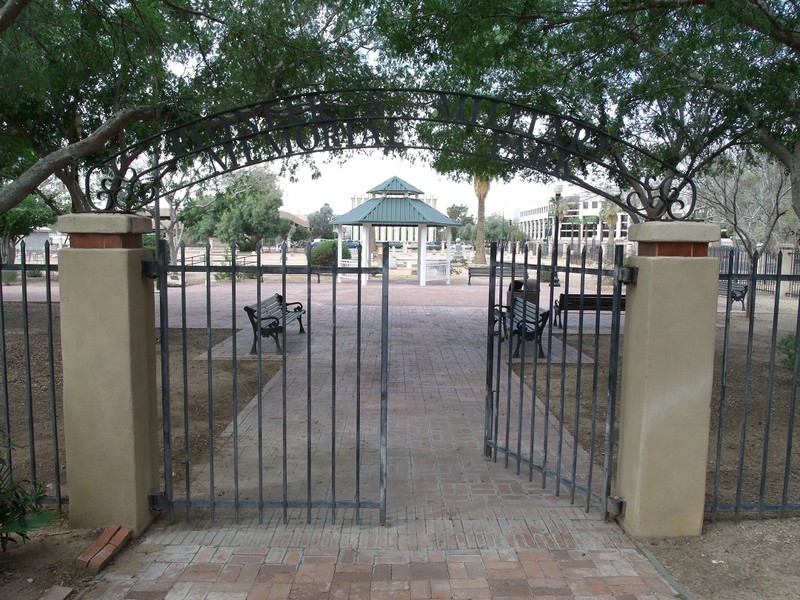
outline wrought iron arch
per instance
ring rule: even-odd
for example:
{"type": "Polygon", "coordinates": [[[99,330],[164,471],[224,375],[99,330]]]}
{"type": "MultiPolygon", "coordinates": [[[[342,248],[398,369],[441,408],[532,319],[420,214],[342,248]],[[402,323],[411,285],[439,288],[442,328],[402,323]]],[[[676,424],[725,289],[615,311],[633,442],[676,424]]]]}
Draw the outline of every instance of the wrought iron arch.
{"type": "Polygon", "coordinates": [[[164,131],[136,143],[89,168],[85,181],[86,194],[98,212],[135,212],[154,202],[158,193],[170,193],[229,172],[260,163],[315,153],[366,149],[423,150],[461,154],[499,162],[521,171],[537,171],[607,197],[607,193],[587,181],[590,168],[601,168],[625,190],[614,201],[627,211],[647,220],[686,219],[692,214],[696,200],[696,187],[689,176],[654,155],[592,125],[570,117],[523,104],[480,95],[423,89],[377,89],[316,91],[272,99],[214,114],[164,131]],[[168,189],[163,173],[204,164],[204,173],[168,189]],[[122,157],[147,156],[152,160],[142,168],[121,170],[122,157]]]}

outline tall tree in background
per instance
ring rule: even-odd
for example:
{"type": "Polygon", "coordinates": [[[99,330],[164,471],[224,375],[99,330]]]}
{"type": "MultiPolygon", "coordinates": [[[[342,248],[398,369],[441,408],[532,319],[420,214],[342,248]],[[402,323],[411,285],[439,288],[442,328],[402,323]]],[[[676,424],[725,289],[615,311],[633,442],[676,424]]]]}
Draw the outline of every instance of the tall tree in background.
{"type": "Polygon", "coordinates": [[[604,251],[604,257],[603,261],[605,265],[611,265],[614,261],[614,252],[616,241],[615,242],[616,229],[619,217],[620,207],[613,203],[608,201],[602,201],[599,212],[599,219],[608,226],[608,237],[604,251]]]}
{"type": "Polygon", "coordinates": [[[279,212],[282,201],[282,196],[274,174],[264,169],[255,169],[233,174],[224,186],[214,195],[199,198],[188,203],[181,217],[186,225],[186,231],[191,240],[204,243],[211,238],[216,238],[227,245],[237,243],[242,251],[252,251],[259,242],[270,243],[277,237],[286,238],[292,225],[291,221],[281,218],[279,212]]]}
{"type": "Polygon", "coordinates": [[[24,238],[38,228],[45,227],[53,224],[56,220],[57,216],[56,212],[39,197],[30,196],[17,206],[0,216],[0,251],[2,262],[6,264],[13,264],[16,259],[16,245],[24,238]]]}
{"type": "Polygon", "coordinates": [[[478,202],[476,230],[475,255],[475,264],[486,264],[486,260],[485,243],[486,239],[485,228],[485,203],[490,187],[490,182],[487,176],[475,176],[473,180],[473,186],[478,202]]]}
{"type": "Polygon", "coordinates": [[[791,208],[791,193],[790,184],[785,168],[774,160],[767,158],[762,154],[755,155],[745,150],[727,153],[725,161],[699,181],[699,197],[703,207],[709,214],[732,232],[745,250],[751,262],[757,251],[763,252],[775,249],[774,235],[781,219],[791,208]]]}
{"type": "Polygon", "coordinates": [[[333,210],[329,204],[325,203],[322,207],[313,213],[309,214],[308,219],[310,227],[311,237],[317,239],[332,239],[334,236],[333,228],[331,222],[334,215],[333,210]]]}

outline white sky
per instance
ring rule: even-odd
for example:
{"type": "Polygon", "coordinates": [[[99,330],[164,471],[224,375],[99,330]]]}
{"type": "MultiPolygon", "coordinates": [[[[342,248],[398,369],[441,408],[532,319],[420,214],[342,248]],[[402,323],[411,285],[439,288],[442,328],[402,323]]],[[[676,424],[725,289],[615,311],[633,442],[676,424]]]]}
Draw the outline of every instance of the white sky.
{"type": "MultiPolygon", "coordinates": [[[[369,153],[359,154],[341,165],[337,163],[324,164],[317,162],[323,176],[315,180],[311,180],[311,171],[303,166],[299,169],[294,183],[286,176],[279,179],[283,195],[283,210],[296,214],[308,214],[317,210],[327,202],[337,216],[351,210],[351,197],[362,194],[393,176],[399,177],[428,195],[437,198],[436,208],[444,214],[450,205],[466,204],[474,217],[477,212],[477,202],[471,182],[456,183],[440,175],[419,161],[413,163],[409,160],[393,156],[387,157],[378,152],[369,153]]],[[[552,187],[530,182],[512,181],[506,184],[493,181],[486,202],[486,214],[503,213],[509,218],[513,218],[517,209],[530,204],[532,200],[552,197],[552,187]]]]}

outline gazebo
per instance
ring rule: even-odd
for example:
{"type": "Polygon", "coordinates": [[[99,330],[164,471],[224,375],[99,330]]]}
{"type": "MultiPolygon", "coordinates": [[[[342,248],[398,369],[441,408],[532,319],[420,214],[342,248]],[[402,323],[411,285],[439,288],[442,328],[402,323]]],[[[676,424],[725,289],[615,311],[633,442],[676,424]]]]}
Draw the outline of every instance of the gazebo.
{"type": "Polygon", "coordinates": [[[452,227],[459,223],[439,212],[419,198],[424,193],[398,177],[394,176],[368,191],[368,199],[344,215],[332,219],[331,224],[336,226],[339,242],[339,260],[342,265],[343,226],[360,226],[362,246],[362,267],[369,267],[372,251],[375,245],[374,227],[382,225],[391,226],[416,226],[418,230],[417,270],[419,283],[423,287],[428,281],[441,280],[450,283],[451,245],[452,227]],[[446,260],[428,260],[427,252],[428,230],[430,226],[447,228],[446,260]]]}

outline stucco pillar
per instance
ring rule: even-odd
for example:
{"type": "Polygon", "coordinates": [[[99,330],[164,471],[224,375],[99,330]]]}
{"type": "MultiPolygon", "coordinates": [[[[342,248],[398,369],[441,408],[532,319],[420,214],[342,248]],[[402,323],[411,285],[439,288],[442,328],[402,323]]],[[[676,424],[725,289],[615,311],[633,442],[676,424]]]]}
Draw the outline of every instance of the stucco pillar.
{"type": "Polygon", "coordinates": [[[717,297],[718,260],[707,256],[709,243],[719,240],[719,227],[698,223],[672,223],[659,222],[632,225],[628,238],[639,243],[638,256],[629,259],[628,264],[638,267],[638,281],[627,288],[621,395],[617,490],[624,503],[621,521],[626,532],[638,537],[700,536],[703,523],[715,339],[717,297]]]}
{"type": "Polygon", "coordinates": [[[102,527],[113,521],[141,533],[154,516],[149,511],[148,493],[159,488],[157,421],[154,298],[154,282],[142,276],[142,261],[152,259],[152,251],[142,248],[142,234],[153,231],[151,219],[135,215],[76,214],[63,216],[58,221],[59,230],[70,235],[70,247],[59,251],[59,274],[65,437],[71,526],[87,528],[102,527]]]}

